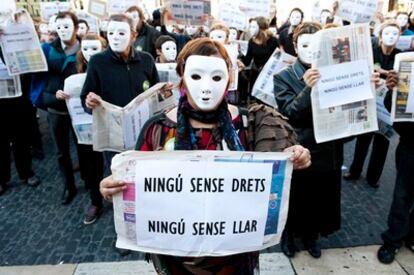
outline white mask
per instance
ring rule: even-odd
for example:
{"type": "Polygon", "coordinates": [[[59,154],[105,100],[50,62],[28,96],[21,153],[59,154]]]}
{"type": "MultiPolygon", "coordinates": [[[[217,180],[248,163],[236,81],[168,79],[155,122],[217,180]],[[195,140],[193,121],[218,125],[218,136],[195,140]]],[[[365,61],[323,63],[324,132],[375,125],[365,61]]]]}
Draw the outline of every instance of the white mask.
{"type": "Polygon", "coordinates": [[[223,30],[214,30],[209,34],[209,38],[213,40],[224,44],[226,41],[226,32],[223,30]]]}
{"type": "Polygon", "coordinates": [[[172,33],[174,32],[174,26],[172,25],[166,25],[166,28],[167,32],[172,33]]]}
{"type": "Polygon", "coordinates": [[[108,26],[108,21],[105,20],[100,22],[100,26],[99,26],[101,31],[103,32],[107,32],[108,26]]]}
{"type": "Polygon", "coordinates": [[[83,40],[81,43],[81,50],[84,57],[87,62],[89,62],[91,56],[92,56],[102,51],[102,45],[100,41],[98,40],[83,40]]]}
{"type": "Polygon", "coordinates": [[[190,35],[194,35],[196,33],[197,29],[197,27],[193,26],[187,26],[185,29],[187,34],[190,35]]]}
{"type": "Polygon", "coordinates": [[[388,26],[383,29],[381,37],[382,41],[382,42],[385,46],[390,47],[395,46],[398,41],[400,34],[400,30],[397,28],[393,26],[388,26]]]}
{"type": "Polygon", "coordinates": [[[398,24],[401,28],[405,28],[408,23],[408,16],[404,14],[399,14],[396,19],[396,20],[398,24]]]}
{"type": "Polygon", "coordinates": [[[236,29],[230,29],[229,32],[229,42],[232,42],[237,40],[238,33],[236,29]]]}
{"type": "Polygon", "coordinates": [[[51,32],[56,32],[56,17],[58,16],[54,15],[51,17],[50,18],[48,24],[48,31],[51,32]]]}
{"type": "Polygon", "coordinates": [[[177,54],[176,43],[172,41],[168,41],[164,43],[163,43],[161,47],[161,51],[164,56],[166,59],[166,60],[170,62],[175,61],[177,54]]]}
{"type": "Polygon", "coordinates": [[[223,99],[225,94],[229,79],[228,69],[224,60],[220,57],[192,55],[186,61],[186,63],[183,77],[188,91],[188,95],[200,111],[212,111],[216,109],[223,99]]]}
{"type": "Polygon", "coordinates": [[[278,36],[277,35],[277,31],[276,27],[270,27],[269,29],[274,37],[278,36]]]}
{"type": "Polygon", "coordinates": [[[259,30],[259,26],[257,22],[255,21],[251,21],[249,25],[249,31],[250,35],[254,37],[258,34],[259,30]]]}
{"type": "Polygon", "coordinates": [[[74,24],[71,18],[60,18],[56,20],[56,31],[60,39],[65,42],[71,40],[74,32],[74,24]]]}
{"type": "Polygon", "coordinates": [[[86,24],[84,23],[80,23],[79,25],[77,34],[82,37],[87,34],[88,30],[88,28],[86,24]]]}
{"type": "Polygon", "coordinates": [[[128,23],[124,22],[110,21],[108,25],[107,35],[108,39],[109,45],[112,51],[120,53],[125,51],[128,47],[130,43],[131,33],[130,25],[128,23]]]}
{"type": "Polygon", "coordinates": [[[302,16],[300,12],[298,11],[293,11],[290,16],[289,21],[292,26],[297,26],[301,23],[302,19],[302,16]]]}
{"type": "Polygon", "coordinates": [[[311,41],[313,36],[313,34],[303,34],[298,37],[297,44],[297,53],[299,58],[303,63],[308,64],[312,64],[313,57],[311,45],[311,41]]]}
{"type": "Polygon", "coordinates": [[[126,14],[133,22],[134,29],[136,29],[139,21],[140,21],[140,17],[138,12],[137,11],[133,11],[131,12],[126,12],[126,14]]]}
{"type": "Polygon", "coordinates": [[[321,13],[320,19],[320,23],[324,25],[325,25],[328,18],[331,17],[331,13],[330,13],[326,11],[325,11],[321,13]]]}
{"type": "Polygon", "coordinates": [[[48,25],[49,24],[42,23],[40,24],[39,25],[39,29],[40,33],[45,34],[47,34],[49,30],[48,25]]]}

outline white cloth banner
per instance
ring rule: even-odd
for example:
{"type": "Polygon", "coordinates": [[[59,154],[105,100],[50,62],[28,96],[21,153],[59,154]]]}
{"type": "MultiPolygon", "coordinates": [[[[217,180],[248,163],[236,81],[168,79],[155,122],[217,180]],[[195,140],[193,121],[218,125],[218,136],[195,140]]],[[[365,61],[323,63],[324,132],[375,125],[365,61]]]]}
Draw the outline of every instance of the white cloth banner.
{"type": "Polygon", "coordinates": [[[3,98],[11,98],[18,97],[22,95],[20,79],[20,77],[16,76],[11,76],[8,74],[7,67],[2,63],[0,63],[0,99],[3,98]]]}
{"type": "Polygon", "coordinates": [[[92,145],[92,125],[93,119],[91,114],[85,112],[83,107],[81,103],[80,95],[86,78],[86,73],[82,73],[73,75],[65,79],[64,86],[64,92],[68,94],[71,97],[65,101],[71,118],[73,128],[79,144],[83,144],[92,145]]]}
{"type": "Polygon", "coordinates": [[[337,64],[318,68],[321,77],[317,84],[317,88],[319,92],[319,103],[321,109],[343,105],[373,98],[373,94],[371,90],[372,86],[370,80],[369,65],[366,59],[337,64]]]}
{"type": "Polygon", "coordinates": [[[244,12],[248,18],[252,18],[256,17],[263,16],[267,18],[270,14],[270,10],[271,2],[270,0],[241,0],[240,3],[240,10],[244,12]]]}
{"type": "Polygon", "coordinates": [[[345,20],[349,21],[353,23],[369,23],[372,19],[376,12],[378,8],[378,0],[339,0],[338,16],[345,20]]]}
{"type": "Polygon", "coordinates": [[[208,22],[211,14],[211,0],[170,0],[166,2],[169,3],[170,10],[174,21],[179,24],[190,25],[202,25],[208,22]]]}
{"type": "Polygon", "coordinates": [[[274,92],[273,76],[277,73],[282,70],[287,66],[295,62],[296,58],[286,53],[276,49],[263,68],[260,73],[253,87],[252,92],[252,96],[275,108],[278,108],[275,97],[274,92]]]}
{"type": "Polygon", "coordinates": [[[69,11],[70,9],[70,2],[63,2],[55,1],[53,2],[40,2],[40,14],[42,21],[47,22],[49,21],[50,17],[57,14],[58,12],[69,11]]]}
{"type": "Polygon", "coordinates": [[[247,19],[246,15],[237,7],[234,6],[228,3],[227,3],[220,5],[219,14],[219,20],[221,21],[229,27],[233,27],[239,30],[245,31],[244,30],[246,29],[247,19]]]}
{"type": "Polygon", "coordinates": [[[33,22],[29,22],[27,23],[8,23],[3,29],[3,33],[0,37],[0,42],[4,59],[6,63],[9,74],[14,76],[25,73],[34,72],[47,71],[48,69],[47,62],[41,47],[38,36],[34,27],[33,22]]]}
{"type": "Polygon", "coordinates": [[[111,167],[114,179],[127,182],[127,190],[113,197],[115,226],[118,237],[116,247],[145,252],[181,256],[197,257],[202,256],[223,256],[264,249],[278,243],[285,225],[287,216],[292,168],[292,164],[288,160],[289,154],[281,153],[231,152],[217,151],[134,152],[130,151],[115,156],[111,167]]]}
{"type": "Polygon", "coordinates": [[[134,6],[140,6],[140,1],[138,0],[108,0],[107,3],[107,11],[110,13],[124,13],[129,7],[134,6]]]}

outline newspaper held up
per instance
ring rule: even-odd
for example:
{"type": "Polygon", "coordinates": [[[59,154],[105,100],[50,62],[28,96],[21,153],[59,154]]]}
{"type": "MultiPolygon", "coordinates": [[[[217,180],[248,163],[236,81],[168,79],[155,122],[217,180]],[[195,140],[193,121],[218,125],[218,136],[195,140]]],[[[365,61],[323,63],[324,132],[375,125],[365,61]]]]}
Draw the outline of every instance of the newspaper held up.
{"type": "Polygon", "coordinates": [[[277,108],[277,104],[274,93],[273,80],[273,76],[280,71],[290,64],[292,64],[295,62],[296,58],[286,53],[276,49],[263,68],[254,84],[252,91],[252,95],[261,101],[272,107],[277,108]]]}
{"type": "Polygon", "coordinates": [[[122,152],[128,150],[134,149],[141,130],[146,122],[155,114],[172,109],[176,106],[176,97],[173,91],[164,91],[163,88],[167,83],[158,83],[132,100],[129,104],[122,108],[104,101],[98,107],[93,110],[93,145],[94,151],[107,151],[122,152]]]}
{"type": "Polygon", "coordinates": [[[412,103],[414,90],[414,86],[411,82],[413,73],[414,53],[412,52],[408,52],[406,53],[401,53],[396,55],[394,65],[394,69],[398,74],[398,85],[394,89],[392,97],[392,103],[391,116],[393,122],[414,122],[414,112],[411,112],[410,107],[412,103]]]}
{"type": "Polygon", "coordinates": [[[0,99],[3,98],[13,98],[18,97],[22,95],[20,79],[20,77],[16,76],[11,76],[8,74],[7,67],[2,63],[0,63],[0,99]]]}
{"type": "MultiPolygon", "coordinates": [[[[376,110],[375,89],[373,83],[370,83],[370,91],[372,94],[372,99],[364,100],[338,106],[326,108],[321,108],[319,99],[320,93],[317,84],[312,90],[311,96],[313,120],[315,137],[316,141],[320,143],[365,133],[378,130],[378,126],[376,110]]],[[[312,45],[314,56],[312,67],[317,68],[361,60],[366,60],[369,67],[368,71],[371,75],[373,71],[373,61],[372,48],[369,28],[367,24],[357,24],[338,28],[321,30],[314,35],[312,45]]],[[[336,73],[340,76],[340,71],[336,73]]]]}
{"type": "Polygon", "coordinates": [[[194,257],[205,256],[223,256],[264,249],[279,243],[282,232],[286,222],[288,208],[292,165],[288,159],[290,154],[282,153],[234,152],[226,151],[160,151],[146,152],[130,151],[116,155],[113,160],[111,168],[114,179],[127,182],[127,190],[114,196],[114,218],[117,235],[117,247],[131,250],[169,255],[194,257]],[[169,209],[169,211],[158,211],[161,209],[169,209]],[[168,186],[162,183],[168,181],[168,186]],[[177,228],[179,222],[181,228],[177,228]]]}

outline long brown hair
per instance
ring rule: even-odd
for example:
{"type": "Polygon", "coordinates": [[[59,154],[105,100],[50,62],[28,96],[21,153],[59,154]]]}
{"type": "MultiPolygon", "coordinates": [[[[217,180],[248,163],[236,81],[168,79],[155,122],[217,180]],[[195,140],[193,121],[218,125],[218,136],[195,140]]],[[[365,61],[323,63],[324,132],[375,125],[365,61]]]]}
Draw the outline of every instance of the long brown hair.
{"type": "Polygon", "coordinates": [[[267,45],[266,44],[269,39],[269,38],[273,36],[269,29],[269,23],[268,19],[262,16],[260,16],[255,18],[251,21],[256,21],[259,27],[259,31],[257,35],[256,34],[256,39],[262,43],[263,45],[267,45]]]}
{"type": "MultiPolygon", "coordinates": [[[[87,62],[83,55],[82,50],[83,49],[80,49],[77,54],[77,58],[76,56],[77,61],[77,65],[76,65],[78,74],[79,73],[83,73],[86,72],[87,62]]],[[[82,41],[87,40],[98,40],[100,41],[102,46],[102,50],[106,49],[107,47],[107,43],[105,39],[100,36],[96,34],[89,33],[83,37],[82,41]]]]}

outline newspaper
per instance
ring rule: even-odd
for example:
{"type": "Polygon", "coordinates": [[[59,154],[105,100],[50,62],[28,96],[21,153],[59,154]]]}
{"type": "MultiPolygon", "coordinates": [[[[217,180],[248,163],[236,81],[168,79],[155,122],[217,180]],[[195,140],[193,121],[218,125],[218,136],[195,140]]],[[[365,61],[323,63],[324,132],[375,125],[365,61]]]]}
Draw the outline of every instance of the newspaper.
{"type": "Polygon", "coordinates": [[[9,75],[13,76],[26,73],[33,72],[47,71],[48,69],[47,63],[38,38],[33,22],[28,15],[29,19],[24,23],[20,23],[8,22],[3,29],[3,33],[0,37],[0,43],[4,59],[6,63],[9,75]]]}
{"type": "Polygon", "coordinates": [[[264,249],[279,243],[286,221],[288,211],[292,165],[288,160],[289,154],[283,153],[270,153],[215,151],[180,151],[168,152],[164,151],[144,152],[130,151],[116,155],[113,160],[111,168],[114,179],[127,182],[127,190],[113,197],[115,227],[117,234],[116,247],[138,251],[179,256],[222,256],[264,249]],[[163,192],[144,189],[144,182],[149,178],[156,180],[178,176],[183,180],[182,190],[175,192],[163,192]],[[186,181],[192,178],[207,179],[206,177],[223,178],[223,189],[219,196],[213,191],[204,190],[200,192],[201,184],[194,193],[187,190],[193,185],[186,181]],[[151,225],[153,220],[168,221],[176,221],[185,223],[185,231],[178,234],[171,232],[166,234],[151,232],[151,225]],[[210,222],[218,221],[227,221],[224,232],[213,236],[193,232],[196,224],[206,221],[210,222]],[[253,190],[241,192],[237,179],[248,180],[253,173],[256,178],[266,178],[266,188],[253,190]],[[233,220],[257,220],[257,231],[252,231],[252,227],[234,227],[233,220]],[[163,209],[169,209],[169,211],[159,211],[163,209]]]}
{"type": "Polygon", "coordinates": [[[414,112],[407,112],[407,107],[409,102],[410,96],[412,96],[414,85],[411,85],[411,81],[413,72],[412,69],[412,65],[414,62],[414,52],[409,52],[405,53],[401,53],[396,55],[394,65],[394,70],[398,72],[399,81],[397,87],[393,89],[392,102],[391,116],[393,122],[414,122],[414,112]]]}
{"type": "MultiPolygon", "coordinates": [[[[322,109],[320,106],[318,84],[313,88],[311,93],[312,109],[315,139],[319,143],[361,134],[378,130],[378,126],[376,110],[375,89],[371,82],[371,92],[374,98],[339,106],[322,109]]],[[[373,73],[373,61],[372,48],[369,28],[367,24],[357,24],[338,28],[322,30],[316,33],[313,38],[312,46],[314,53],[314,58],[312,67],[317,68],[366,59],[369,67],[369,72],[373,73]]],[[[339,77],[342,72],[338,72],[339,77]]]]}
{"type": "Polygon", "coordinates": [[[40,2],[40,12],[41,20],[44,22],[48,22],[49,20],[52,16],[57,14],[58,12],[69,11],[71,7],[70,5],[71,5],[70,1],[64,2],[58,1],[54,1],[52,2],[40,2]]]}
{"type": "Polygon", "coordinates": [[[22,94],[21,88],[20,77],[16,76],[11,76],[8,74],[7,67],[2,63],[0,63],[0,99],[3,98],[9,98],[20,97],[22,94]]]}
{"type": "Polygon", "coordinates": [[[290,64],[295,62],[296,58],[286,53],[281,51],[277,48],[267,62],[260,73],[253,87],[252,91],[252,95],[261,101],[272,107],[277,108],[277,105],[274,93],[273,76],[280,71],[290,64]]]}
{"type": "Polygon", "coordinates": [[[73,128],[79,144],[83,144],[92,145],[92,121],[93,123],[92,115],[85,112],[81,102],[80,96],[86,76],[86,73],[82,73],[73,75],[65,79],[64,86],[64,92],[69,94],[70,98],[66,100],[66,104],[71,118],[73,128]]]}
{"type": "Polygon", "coordinates": [[[93,145],[94,151],[110,151],[119,152],[134,149],[141,130],[144,125],[154,114],[169,110],[176,106],[176,98],[172,91],[161,91],[167,83],[159,83],[138,96],[134,99],[126,106],[122,108],[104,101],[100,102],[102,104],[93,110],[93,145]]]}
{"type": "Polygon", "coordinates": [[[156,63],[156,67],[159,75],[160,82],[169,82],[174,84],[178,84],[180,80],[180,79],[176,71],[176,68],[177,64],[175,63],[156,63]]]}
{"type": "Polygon", "coordinates": [[[339,1],[338,16],[345,20],[349,21],[353,23],[369,23],[377,11],[379,7],[378,0],[342,0],[339,1]]]}
{"type": "Polygon", "coordinates": [[[169,0],[165,2],[169,7],[174,21],[178,24],[189,25],[202,25],[208,22],[210,18],[211,10],[211,0],[169,0]]]}

